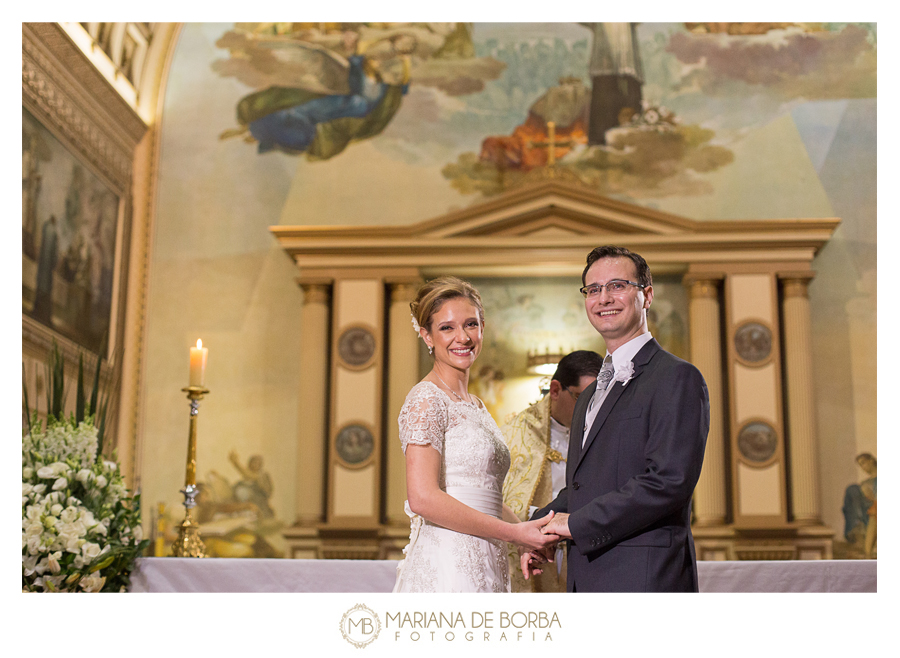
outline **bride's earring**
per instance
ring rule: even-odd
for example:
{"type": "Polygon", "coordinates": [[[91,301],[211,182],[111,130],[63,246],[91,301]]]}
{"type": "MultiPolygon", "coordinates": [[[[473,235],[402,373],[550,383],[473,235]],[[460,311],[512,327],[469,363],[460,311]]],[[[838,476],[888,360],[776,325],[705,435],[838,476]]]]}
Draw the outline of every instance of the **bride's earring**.
{"type": "Polygon", "coordinates": [[[433,346],[429,346],[428,349],[429,355],[432,355],[433,353],[433,346]]]}

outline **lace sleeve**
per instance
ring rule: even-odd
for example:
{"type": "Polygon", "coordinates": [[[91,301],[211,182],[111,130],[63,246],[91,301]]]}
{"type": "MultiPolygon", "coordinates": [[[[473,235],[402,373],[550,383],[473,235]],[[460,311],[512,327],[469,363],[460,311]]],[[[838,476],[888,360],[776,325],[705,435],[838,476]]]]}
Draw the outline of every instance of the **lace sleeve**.
{"type": "Polygon", "coordinates": [[[410,391],[401,410],[399,417],[399,432],[402,448],[405,454],[407,445],[411,443],[417,445],[430,445],[441,454],[448,423],[447,403],[445,398],[432,386],[420,383],[410,391]]]}

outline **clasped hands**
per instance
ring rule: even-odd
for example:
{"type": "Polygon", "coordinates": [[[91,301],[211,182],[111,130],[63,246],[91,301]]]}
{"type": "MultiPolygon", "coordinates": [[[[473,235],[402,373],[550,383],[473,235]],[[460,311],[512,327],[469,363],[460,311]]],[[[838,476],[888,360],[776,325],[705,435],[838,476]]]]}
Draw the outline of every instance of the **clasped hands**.
{"type": "Polygon", "coordinates": [[[554,556],[559,539],[564,538],[571,539],[571,534],[568,525],[568,519],[569,515],[565,513],[555,514],[551,511],[549,515],[537,521],[548,521],[539,527],[545,537],[553,539],[542,546],[533,548],[523,546],[519,548],[520,563],[525,580],[527,580],[533,575],[542,573],[542,564],[554,561],[554,556]]]}

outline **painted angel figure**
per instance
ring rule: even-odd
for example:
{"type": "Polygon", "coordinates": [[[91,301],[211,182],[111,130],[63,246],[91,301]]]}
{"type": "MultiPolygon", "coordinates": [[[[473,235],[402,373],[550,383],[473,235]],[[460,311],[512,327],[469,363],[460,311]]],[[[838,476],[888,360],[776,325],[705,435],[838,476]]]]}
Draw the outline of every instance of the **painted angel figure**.
{"type": "Polygon", "coordinates": [[[304,64],[318,73],[319,88],[323,82],[332,85],[328,94],[307,88],[274,86],[245,96],[238,104],[237,113],[241,128],[223,133],[222,138],[248,133],[257,143],[260,154],[277,149],[291,154],[305,153],[309,159],[327,159],[342,151],[352,141],[374,136],[384,129],[399,108],[401,99],[408,89],[410,67],[409,56],[415,46],[415,38],[407,35],[395,35],[387,38],[392,50],[401,59],[402,73],[392,79],[382,73],[381,61],[359,52],[358,32],[345,32],[345,42],[355,53],[346,58],[329,48],[298,40],[277,45],[274,50],[284,59],[304,64]]]}
{"type": "Polygon", "coordinates": [[[308,160],[326,160],[338,154],[353,141],[370,138],[382,132],[392,120],[408,90],[414,66],[423,84],[440,88],[452,95],[476,92],[484,80],[496,78],[504,66],[488,58],[475,58],[469,24],[345,24],[342,30],[296,24],[274,35],[248,23],[225,34],[216,44],[231,51],[231,59],[217,61],[212,67],[223,76],[235,77],[258,90],[242,98],[236,107],[240,128],[223,131],[221,139],[243,135],[246,141],[258,143],[259,154],[276,150],[292,154],[305,154],[308,160]]]}

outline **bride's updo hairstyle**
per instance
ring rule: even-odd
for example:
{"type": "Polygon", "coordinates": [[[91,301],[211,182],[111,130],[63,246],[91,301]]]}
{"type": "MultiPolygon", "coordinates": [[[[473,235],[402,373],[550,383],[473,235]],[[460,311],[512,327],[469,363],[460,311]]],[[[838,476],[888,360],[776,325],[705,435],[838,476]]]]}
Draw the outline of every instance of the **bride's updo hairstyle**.
{"type": "Polygon", "coordinates": [[[482,301],[478,291],[469,283],[454,276],[442,276],[427,282],[419,288],[416,299],[410,303],[411,312],[418,325],[431,333],[430,325],[433,317],[444,303],[450,299],[462,297],[469,301],[478,309],[480,322],[484,324],[484,314],[482,301]]]}

